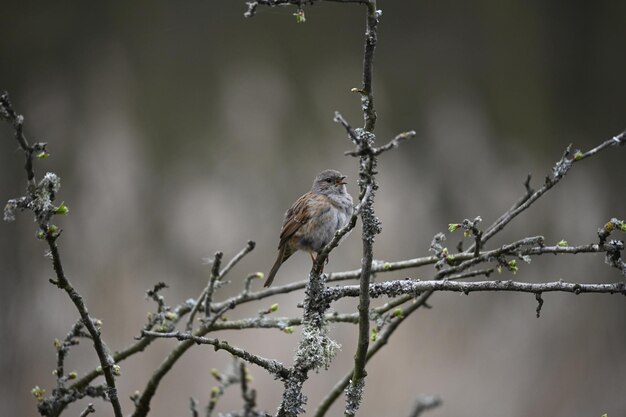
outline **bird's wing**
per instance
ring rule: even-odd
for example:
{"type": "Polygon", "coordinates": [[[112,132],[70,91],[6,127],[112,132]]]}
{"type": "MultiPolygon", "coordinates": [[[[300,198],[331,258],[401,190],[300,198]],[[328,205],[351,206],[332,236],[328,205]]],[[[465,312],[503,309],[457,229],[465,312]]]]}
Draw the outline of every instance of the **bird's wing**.
{"type": "Polygon", "coordinates": [[[300,197],[286,213],[280,235],[280,239],[279,248],[283,247],[288,240],[305,224],[310,220],[310,206],[320,202],[320,200],[325,198],[323,195],[308,193],[300,197]]]}

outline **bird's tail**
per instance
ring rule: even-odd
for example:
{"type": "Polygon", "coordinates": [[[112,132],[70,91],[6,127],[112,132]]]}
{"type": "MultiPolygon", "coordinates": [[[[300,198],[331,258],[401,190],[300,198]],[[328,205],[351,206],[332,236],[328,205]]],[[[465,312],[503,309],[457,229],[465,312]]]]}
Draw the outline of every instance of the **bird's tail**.
{"type": "Polygon", "coordinates": [[[277,258],[273,266],[270,271],[268,276],[264,284],[264,287],[269,287],[272,283],[277,272],[280,267],[285,260],[290,257],[291,253],[285,249],[287,245],[280,248],[277,258]]]}

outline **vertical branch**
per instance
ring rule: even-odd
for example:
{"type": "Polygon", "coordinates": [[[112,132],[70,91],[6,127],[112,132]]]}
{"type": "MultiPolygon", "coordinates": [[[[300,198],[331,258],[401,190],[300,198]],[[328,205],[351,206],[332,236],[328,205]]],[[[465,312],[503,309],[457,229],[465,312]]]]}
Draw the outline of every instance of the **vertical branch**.
{"type": "Polygon", "coordinates": [[[221,262],[223,255],[222,251],[217,251],[214,256],[208,288],[205,299],[205,304],[204,308],[205,312],[205,319],[208,320],[211,318],[211,305],[215,288],[216,281],[219,279],[220,275],[219,270],[220,272],[221,262]]]}
{"type": "Polygon", "coordinates": [[[36,184],[35,179],[35,175],[33,167],[33,153],[36,151],[37,145],[41,145],[44,152],[45,150],[45,144],[35,144],[35,146],[31,146],[23,133],[23,126],[24,118],[21,114],[17,114],[10,103],[8,93],[4,92],[0,97],[0,117],[4,118],[12,124],[15,132],[15,137],[18,142],[20,147],[24,153],[25,157],[25,169],[29,186],[30,187],[34,188],[36,184]]]}
{"type": "Polygon", "coordinates": [[[375,170],[377,162],[377,158],[372,148],[375,137],[373,131],[375,127],[376,119],[372,86],[374,53],[377,41],[377,29],[380,13],[376,8],[376,0],[367,2],[367,12],[363,66],[363,83],[361,93],[361,98],[365,124],[358,145],[360,153],[360,194],[362,198],[365,194],[367,188],[372,188],[361,211],[361,220],[363,225],[362,236],[362,245],[363,251],[360,281],[360,293],[358,309],[359,319],[359,331],[356,352],[354,358],[354,368],[350,384],[346,392],[346,399],[345,416],[354,416],[360,406],[365,380],[366,373],[365,368],[369,343],[369,309],[370,305],[369,288],[373,256],[373,244],[375,235],[381,232],[380,223],[375,214],[373,206],[375,193],[377,186],[375,179],[375,170]]]}
{"type": "Polygon", "coordinates": [[[361,98],[365,124],[364,129],[369,132],[373,132],[376,122],[377,116],[374,107],[374,102],[372,82],[373,76],[373,62],[375,49],[377,42],[377,31],[378,19],[381,13],[376,8],[376,0],[370,0],[367,4],[367,11],[363,67],[363,83],[361,91],[361,98]]]}
{"type": "Polygon", "coordinates": [[[366,186],[372,189],[366,198],[365,203],[361,211],[361,220],[363,225],[362,236],[362,257],[360,283],[360,292],[358,308],[359,321],[358,326],[359,331],[356,352],[354,358],[354,369],[350,386],[346,392],[346,416],[353,416],[359,408],[364,385],[366,357],[369,344],[369,311],[370,305],[369,288],[373,256],[373,244],[375,235],[380,232],[380,223],[375,215],[373,206],[374,200],[374,194],[377,187],[373,172],[376,165],[376,157],[372,155],[360,157],[362,170],[361,175],[361,194],[365,193],[366,186]]]}
{"type": "Polygon", "coordinates": [[[277,412],[277,417],[294,417],[303,413],[307,398],[302,392],[302,388],[310,370],[327,369],[339,346],[327,336],[325,313],[331,302],[324,296],[325,286],[325,275],[320,270],[319,259],[311,270],[305,292],[302,337],[297,350],[293,366],[290,370],[289,377],[285,379],[283,397],[277,412]]]}

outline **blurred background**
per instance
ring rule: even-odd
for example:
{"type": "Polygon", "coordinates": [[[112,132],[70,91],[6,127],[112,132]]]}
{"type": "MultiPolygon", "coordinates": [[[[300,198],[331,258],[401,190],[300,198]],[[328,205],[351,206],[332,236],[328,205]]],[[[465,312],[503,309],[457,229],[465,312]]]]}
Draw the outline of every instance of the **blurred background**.
{"type": "MultiPolygon", "coordinates": [[[[49,142],[50,158],[36,163],[37,175],[53,170],[63,179],[60,197],[70,207],[70,216],[56,220],[64,230],[60,243],[67,274],[84,298],[92,314],[103,321],[103,337],[113,351],[129,346],[154,307],[144,292],[160,280],[171,286],[163,293],[170,306],[199,295],[211,269],[202,260],[221,249],[229,259],[252,238],[258,245],[230,274],[232,284],[217,295],[218,300],[239,291],[244,277],[255,270],[267,272],[273,262],[283,213],[323,168],[336,168],[348,175],[350,192],[356,196],[357,161],[342,154],[351,145],[332,117],[337,109],[356,127],[362,124],[359,99],[349,88],[360,86],[364,23],[364,7],[329,3],[306,7],[306,24],[296,24],[293,8],[259,9],[256,18],[244,19],[244,1],[209,1],[9,3],[2,6],[0,89],[9,91],[15,108],[25,115],[28,139],[49,142]]],[[[625,128],[626,2],[505,1],[441,1],[401,2],[383,1],[374,79],[380,144],[402,131],[416,129],[418,138],[381,157],[376,210],[384,226],[375,246],[375,258],[392,261],[427,255],[433,234],[447,229],[447,224],[480,215],[486,227],[524,193],[523,182],[529,172],[538,187],[569,143],[586,151],[625,128]]],[[[410,317],[370,366],[361,416],[407,416],[418,393],[439,394],[445,402],[431,416],[626,416],[626,301],[622,296],[546,294],[541,319],[535,318],[535,297],[521,294],[439,294],[431,297],[431,306],[410,317]]],[[[2,295],[0,362],[0,399],[5,415],[36,415],[36,401],[29,392],[36,384],[50,392],[54,386],[55,351],[52,340],[64,337],[78,316],[66,295],[47,283],[53,273],[29,213],[12,223],[0,222],[0,288],[2,295]]],[[[561,183],[489,244],[493,246],[540,233],[551,245],[564,238],[572,245],[596,242],[596,229],[612,217],[626,218],[624,148],[614,148],[576,166],[561,183]]],[[[152,417],[187,415],[190,395],[205,406],[214,383],[210,368],[226,369],[229,355],[198,346],[187,353],[164,379],[152,405],[152,417]]],[[[536,282],[561,279],[592,283],[621,281],[625,278],[605,264],[601,254],[539,258],[502,278],[536,282]]],[[[118,384],[125,413],[134,409],[127,396],[144,389],[147,378],[177,342],[160,339],[140,355],[123,362],[118,384]]],[[[291,364],[299,338],[298,328],[292,336],[278,330],[225,332],[218,336],[258,354],[291,364]]],[[[329,371],[313,374],[306,388],[309,413],[351,365],[356,336],[354,327],[338,323],[330,333],[343,347],[329,371]]],[[[24,194],[23,161],[9,125],[0,125],[0,195],[3,201],[24,194]]],[[[273,413],[281,398],[282,384],[251,365],[259,406],[273,413]]],[[[358,230],[332,255],[327,272],[358,268],[361,250],[358,230]]],[[[239,308],[231,318],[250,316],[278,301],[281,316],[301,315],[299,293],[239,308]]],[[[306,278],[311,263],[305,254],[297,254],[284,265],[275,280],[278,284],[306,278]]],[[[84,374],[97,364],[89,342],[72,349],[65,368],[84,374]]],[[[241,408],[240,395],[236,387],[217,405],[220,412],[241,408]]],[[[379,275],[378,279],[431,276],[433,268],[379,275]]],[[[96,402],[97,416],[111,415],[110,405],[96,402]]],[[[68,408],[67,415],[79,415],[87,400],[68,408]]],[[[354,301],[335,306],[341,312],[354,311],[354,301]]],[[[459,240],[459,232],[447,241],[452,249],[459,240]]],[[[341,414],[342,399],[329,415],[341,414]]]]}

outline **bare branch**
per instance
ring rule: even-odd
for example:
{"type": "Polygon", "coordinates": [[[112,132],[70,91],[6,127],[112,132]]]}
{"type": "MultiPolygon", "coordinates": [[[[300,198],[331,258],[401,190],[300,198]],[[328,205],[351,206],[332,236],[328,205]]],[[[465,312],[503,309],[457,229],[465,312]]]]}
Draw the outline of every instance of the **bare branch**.
{"type": "Polygon", "coordinates": [[[239,251],[227,264],[219,273],[220,280],[224,278],[228,274],[232,268],[236,265],[249,253],[255,248],[256,244],[253,240],[249,240],[244,248],[239,251]]]}
{"type": "Polygon", "coordinates": [[[409,415],[409,417],[418,417],[424,412],[438,407],[443,403],[440,397],[429,395],[420,395],[416,400],[415,404],[412,411],[409,415]]]}
{"type": "MultiPolygon", "coordinates": [[[[599,284],[587,284],[571,283],[560,281],[541,283],[516,282],[511,280],[500,281],[461,282],[445,280],[416,281],[408,280],[398,280],[372,284],[368,287],[370,296],[376,298],[383,296],[395,297],[404,294],[416,295],[430,291],[444,291],[461,292],[467,294],[471,292],[498,291],[533,293],[533,294],[549,292],[566,292],[575,294],[592,293],[619,294],[626,295],[626,284],[622,282],[599,284]]],[[[327,287],[326,296],[333,301],[346,297],[358,297],[361,289],[357,286],[327,287]]]]}
{"type": "MultiPolygon", "coordinates": [[[[159,309],[163,309],[163,313],[156,313],[160,314],[170,321],[172,326],[177,325],[191,309],[190,305],[186,303],[179,305],[172,309],[167,307],[159,294],[157,303],[159,309]]],[[[113,354],[114,363],[119,363],[132,356],[145,350],[156,338],[151,337],[138,338],[136,342],[124,349],[113,354]]],[[[101,368],[96,368],[78,380],[68,388],[71,390],[83,390],[89,383],[102,374],[101,368]]],[[[142,330],[150,330],[159,325],[160,321],[155,317],[151,317],[142,330]]],[[[148,297],[152,298],[150,294],[160,287],[165,284],[159,282],[152,290],[148,291],[148,297]]]]}
{"type": "MultiPolygon", "coordinates": [[[[360,146],[361,139],[352,127],[348,123],[342,115],[337,111],[335,113],[334,121],[342,125],[346,131],[350,139],[356,146],[360,146]]],[[[353,154],[356,156],[361,156],[357,151],[353,154]]],[[[352,156],[352,153],[348,154],[352,156]]]]}
{"type": "MultiPolygon", "coordinates": [[[[481,252],[477,258],[472,254],[465,253],[450,255],[447,261],[456,266],[442,271],[434,278],[460,279],[480,275],[488,275],[493,272],[493,268],[475,271],[461,272],[474,265],[488,261],[502,255],[507,255],[520,257],[529,256],[537,256],[545,254],[562,254],[595,253],[607,252],[607,246],[601,246],[594,244],[575,246],[541,246],[523,247],[530,244],[543,241],[543,237],[533,237],[520,240],[503,246],[494,250],[481,252]]],[[[435,255],[396,262],[386,262],[378,261],[372,266],[372,273],[386,272],[419,267],[435,263],[439,260],[435,255]]],[[[299,282],[271,289],[272,294],[267,294],[267,290],[249,295],[250,299],[258,300],[277,293],[289,292],[303,287],[305,282],[299,282]]],[[[329,281],[337,281],[358,278],[361,274],[361,269],[330,274],[329,281]]],[[[247,301],[239,299],[237,303],[247,301]]]]}
{"type": "MultiPolygon", "coordinates": [[[[371,149],[371,153],[376,156],[380,154],[389,150],[394,149],[400,146],[400,144],[416,136],[416,131],[409,131],[407,132],[403,132],[399,134],[393,139],[386,144],[382,146],[371,149]]],[[[345,151],[344,153],[345,155],[352,156],[361,156],[365,150],[357,151],[345,151]]]]}
{"type": "MultiPolygon", "coordinates": [[[[367,290],[370,282],[373,259],[373,245],[375,236],[381,232],[380,220],[375,216],[374,205],[375,193],[378,187],[375,179],[377,163],[376,150],[372,148],[375,138],[373,134],[377,118],[374,104],[373,83],[373,68],[374,54],[377,42],[377,30],[381,11],[377,9],[376,0],[371,0],[367,5],[365,40],[363,59],[363,71],[362,86],[359,92],[361,96],[361,106],[364,117],[364,125],[363,130],[358,132],[357,151],[365,151],[366,155],[360,155],[359,185],[361,198],[365,199],[360,215],[363,226],[362,233],[362,258],[360,282],[360,292],[358,308],[359,318],[358,326],[359,330],[352,377],[349,386],[346,390],[346,402],[344,415],[353,417],[359,409],[365,384],[367,355],[370,335],[369,318],[370,296],[367,290]]],[[[346,125],[345,120],[339,120],[347,130],[352,131],[346,125]]],[[[395,146],[402,140],[398,139],[395,146]]]]}
{"type": "MultiPolygon", "coordinates": [[[[403,314],[397,315],[378,337],[368,350],[366,360],[367,362],[388,343],[389,339],[403,321],[411,314],[419,308],[425,305],[427,300],[433,292],[430,291],[421,295],[415,302],[411,303],[403,310],[403,314]]],[[[313,417],[323,417],[332,405],[343,392],[349,384],[353,374],[353,370],[345,374],[343,378],[336,384],[325,398],[320,403],[313,417]]]]}
{"type": "Polygon", "coordinates": [[[344,3],[367,4],[371,0],[305,0],[307,1],[299,0],[258,0],[254,1],[250,1],[246,2],[247,9],[244,13],[244,17],[249,18],[255,16],[257,11],[258,6],[277,7],[282,7],[292,5],[298,7],[300,10],[303,6],[303,3],[313,4],[317,2],[322,2],[322,1],[338,3],[344,3]]]}
{"type": "Polygon", "coordinates": [[[601,144],[590,150],[584,153],[582,153],[579,151],[575,153],[574,158],[574,162],[577,162],[587,158],[593,156],[599,152],[609,147],[619,145],[623,146],[626,142],[626,130],[612,138],[607,140],[601,144]]]}
{"type": "Polygon", "coordinates": [[[209,319],[212,301],[212,296],[215,289],[216,282],[222,280],[223,278],[241,259],[255,248],[255,242],[250,240],[249,240],[244,248],[233,257],[224,268],[220,271],[222,255],[222,252],[216,252],[212,261],[212,269],[210,278],[208,283],[196,301],[191,311],[186,327],[187,331],[191,331],[193,327],[193,320],[203,301],[205,301],[204,309],[206,318],[209,319]]]}
{"type": "Polygon", "coordinates": [[[52,283],[66,292],[78,311],[82,321],[91,336],[107,385],[107,395],[111,403],[116,417],[122,417],[122,412],[118,397],[113,370],[114,363],[108,348],[102,338],[100,331],[95,325],[95,321],[90,315],[82,297],[69,281],[63,269],[60,253],[56,242],[61,232],[57,227],[49,223],[50,218],[57,213],[59,208],[52,205],[61,182],[54,173],[47,173],[37,187],[32,163],[35,151],[45,152],[45,144],[29,145],[23,133],[23,117],[14,111],[9,100],[8,93],[0,95],[0,116],[13,124],[17,141],[26,156],[26,163],[25,167],[28,181],[28,197],[32,203],[28,207],[35,215],[40,231],[40,236],[47,242],[56,276],[52,283]]]}
{"type": "Polygon", "coordinates": [[[226,342],[218,339],[212,339],[187,333],[174,332],[172,333],[163,333],[148,331],[143,331],[142,334],[146,336],[150,336],[158,338],[174,338],[180,341],[192,341],[197,344],[208,344],[214,346],[215,350],[224,350],[235,356],[240,358],[248,362],[258,365],[277,377],[284,379],[289,376],[290,371],[280,363],[274,360],[267,359],[250,353],[242,349],[232,346],[226,342]]]}
{"type": "MultiPolygon", "coordinates": [[[[212,300],[215,289],[215,283],[219,280],[220,276],[219,272],[221,265],[221,261],[224,254],[220,251],[216,252],[212,261],[211,275],[207,286],[203,292],[204,294],[204,307],[205,319],[208,320],[211,318],[211,308],[212,300]]],[[[192,325],[193,315],[194,314],[190,314],[190,321],[188,322],[188,326],[192,325]]],[[[202,299],[202,296],[199,298],[202,299]]]]}
{"type": "Polygon", "coordinates": [[[192,396],[190,399],[190,410],[192,417],[199,417],[199,415],[197,409],[197,402],[192,396]]]}
{"type": "MultiPolygon", "coordinates": [[[[24,117],[14,111],[7,92],[4,92],[0,97],[0,117],[10,122],[13,126],[15,133],[15,137],[20,147],[25,155],[25,167],[28,182],[31,187],[35,187],[35,175],[33,167],[33,155],[36,146],[31,146],[23,133],[23,127],[24,117]]],[[[41,144],[41,151],[45,151],[45,143],[41,144]]]]}
{"type": "Polygon", "coordinates": [[[57,351],[57,367],[54,373],[57,380],[57,388],[60,390],[64,389],[65,382],[69,379],[74,379],[64,375],[64,365],[65,359],[68,354],[71,347],[79,344],[78,338],[82,336],[82,331],[84,326],[82,320],[78,320],[72,327],[63,341],[55,340],[54,344],[57,351]]]}
{"type": "Polygon", "coordinates": [[[244,417],[249,417],[253,415],[253,412],[256,406],[256,390],[249,388],[248,383],[249,376],[245,363],[241,362],[239,370],[240,370],[240,377],[241,393],[244,404],[244,417]]]}
{"type": "MultiPolygon", "coordinates": [[[[484,243],[504,228],[512,220],[518,215],[528,208],[537,200],[561,180],[569,170],[573,164],[596,154],[599,152],[612,146],[623,145],[626,141],[626,131],[623,132],[604,142],[596,147],[585,153],[579,151],[575,152],[573,158],[569,159],[570,149],[571,145],[566,149],[562,157],[556,164],[551,175],[546,177],[544,185],[523,201],[523,203],[514,205],[511,209],[502,215],[499,220],[489,227],[483,234],[482,241],[484,243]]],[[[471,246],[467,251],[471,251],[475,247],[471,246]]]]}
{"type": "Polygon", "coordinates": [[[95,413],[95,409],[92,403],[89,403],[87,407],[81,412],[80,417],[85,417],[88,415],[92,413],[95,413]]]}
{"type": "Polygon", "coordinates": [[[395,136],[396,137],[386,144],[382,146],[373,149],[374,155],[379,155],[384,152],[394,149],[400,146],[400,144],[416,136],[416,131],[409,131],[407,132],[403,132],[395,136]]]}
{"type": "Polygon", "coordinates": [[[364,115],[364,130],[368,132],[373,132],[376,122],[377,117],[374,105],[373,84],[372,86],[373,74],[373,66],[374,54],[377,43],[377,28],[382,11],[377,10],[376,0],[370,0],[367,4],[367,13],[364,51],[363,58],[363,73],[362,86],[360,91],[361,95],[361,105],[364,115]]]}

